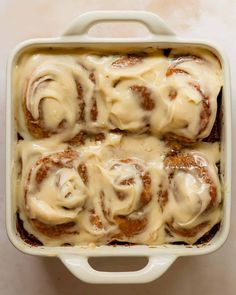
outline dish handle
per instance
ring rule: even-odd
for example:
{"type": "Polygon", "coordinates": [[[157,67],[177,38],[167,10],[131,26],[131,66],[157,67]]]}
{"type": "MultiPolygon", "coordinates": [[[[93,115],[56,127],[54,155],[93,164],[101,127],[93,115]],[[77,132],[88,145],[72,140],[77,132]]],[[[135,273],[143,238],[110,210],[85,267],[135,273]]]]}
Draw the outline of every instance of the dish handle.
{"type": "Polygon", "coordinates": [[[65,36],[71,36],[78,35],[83,36],[88,39],[93,39],[87,35],[89,29],[94,25],[101,22],[112,22],[116,21],[125,22],[137,22],[142,24],[147,27],[151,35],[149,36],[169,35],[173,36],[175,34],[163,20],[157,15],[153,13],[145,11],[138,11],[140,10],[132,11],[103,11],[93,11],[85,13],[79,16],[72,21],[62,35],[65,36]]]}
{"type": "Polygon", "coordinates": [[[145,283],[150,282],[158,278],[170,267],[177,257],[173,255],[154,257],[149,257],[148,263],[145,267],[141,269],[136,271],[120,272],[114,272],[98,271],[93,268],[88,262],[89,257],[79,256],[72,254],[60,254],[59,258],[68,269],[71,273],[81,280],[88,283],[104,284],[135,283],[145,283]]]}

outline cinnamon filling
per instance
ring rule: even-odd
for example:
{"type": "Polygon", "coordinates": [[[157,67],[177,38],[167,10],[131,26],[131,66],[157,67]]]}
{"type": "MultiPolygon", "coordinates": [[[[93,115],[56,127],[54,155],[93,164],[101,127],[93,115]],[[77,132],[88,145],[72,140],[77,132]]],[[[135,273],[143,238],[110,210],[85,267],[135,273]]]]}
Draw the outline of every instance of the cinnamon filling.
{"type": "Polygon", "coordinates": [[[148,111],[152,111],[155,107],[155,103],[153,99],[151,97],[151,91],[146,87],[138,85],[133,85],[135,86],[131,86],[131,90],[137,95],[140,101],[141,106],[144,110],[148,111]]]}
{"type": "Polygon", "coordinates": [[[123,56],[114,61],[111,65],[111,67],[117,69],[121,69],[133,66],[142,62],[142,57],[133,55],[126,55],[128,56],[123,56]]]}

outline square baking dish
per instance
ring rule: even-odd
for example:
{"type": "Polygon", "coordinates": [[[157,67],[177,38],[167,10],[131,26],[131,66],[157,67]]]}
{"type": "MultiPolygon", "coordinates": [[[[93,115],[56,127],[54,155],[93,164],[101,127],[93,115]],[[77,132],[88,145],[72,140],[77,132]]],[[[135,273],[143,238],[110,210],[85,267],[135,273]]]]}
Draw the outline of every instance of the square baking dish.
{"type": "Polygon", "coordinates": [[[96,11],[84,14],[76,18],[64,32],[61,37],[29,40],[18,45],[13,51],[8,61],[7,74],[7,103],[6,116],[7,120],[6,141],[6,222],[7,232],[10,240],[16,248],[27,254],[43,256],[57,256],[76,277],[84,281],[92,283],[144,283],[149,282],[161,276],[179,256],[200,255],[210,253],[218,249],[225,241],[229,232],[231,199],[231,105],[229,65],[224,52],[212,43],[200,40],[183,39],[175,35],[173,31],[156,15],[146,11],[96,11]],[[58,48],[94,48],[99,49],[110,48],[125,48],[134,47],[139,50],[147,47],[168,48],[183,46],[195,46],[205,48],[213,52],[221,62],[223,74],[223,80],[222,105],[223,117],[221,143],[221,168],[222,190],[224,202],[223,209],[223,219],[219,230],[212,240],[205,244],[193,246],[179,245],[145,246],[141,245],[129,246],[105,246],[89,247],[81,246],[49,247],[43,246],[33,247],[24,242],[17,233],[16,226],[16,214],[13,202],[13,184],[12,172],[14,161],[14,151],[16,140],[16,132],[13,105],[13,70],[18,57],[26,50],[33,48],[49,47],[58,48]],[[87,34],[90,27],[99,22],[107,22],[110,21],[139,22],[148,28],[150,34],[144,38],[99,38],[91,37],[87,34]],[[106,256],[141,256],[148,257],[148,264],[141,270],[130,272],[102,272],[93,269],[88,261],[88,257],[103,257],[106,256]]]}

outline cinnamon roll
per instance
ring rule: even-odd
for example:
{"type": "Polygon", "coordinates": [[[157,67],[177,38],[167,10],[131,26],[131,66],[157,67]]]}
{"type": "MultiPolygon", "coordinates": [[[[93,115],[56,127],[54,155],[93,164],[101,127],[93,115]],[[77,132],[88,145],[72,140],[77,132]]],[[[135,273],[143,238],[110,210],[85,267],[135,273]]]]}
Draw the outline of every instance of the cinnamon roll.
{"type": "Polygon", "coordinates": [[[164,163],[165,169],[168,173],[169,184],[167,189],[165,192],[164,203],[162,203],[164,214],[166,217],[167,229],[173,239],[183,241],[191,244],[195,242],[212,228],[216,224],[220,221],[221,213],[220,204],[222,200],[219,180],[217,173],[217,169],[215,165],[207,161],[201,153],[193,152],[182,152],[178,153],[172,153],[164,158],[164,163]]]}
{"type": "Polygon", "coordinates": [[[151,128],[153,133],[162,135],[169,138],[176,138],[184,142],[192,142],[200,140],[207,137],[210,133],[216,118],[217,106],[217,97],[222,86],[221,66],[218,60],[213,54],[208,51],[202,50],[181,50],[172,50],[168,58],[169,64],[162,82],[158,87],[159,97],[159,107],[154,110],[151,120],[151,128]]]}
{"type": "Polygon", "coordinates": [[[156,83],[159,83],[164,72],[167,62],[166,58],[163,56],[160,54],[154,55],[148,55],[144,56],[132,55],[126,55],[118,57],[111,62],[110,67],[107,67],[107,74],[109,77],[109,85],[111,85],[106,92],[107,99],[111,100],[111,106],[109,116],[110,120],[115,127],[124,130],[134,132],[138,131],[140,132],[144,132],[149,129],[150,121],[150,117],[154,109],[158,107],[159,94],[156,90],[156,83]]]}
{"type": "Polygon", "coordinates": [[[83,130],[85,122],[95,121],[97,116],[96,102],[94,99],[94,89],[95,85],[92,73],[90,72],[80,64],[73,57],[60,55],[42,54],[38,53],[27,59],[27,57],[21,61],[21,71],[17,78],[19,90],[19,98],[18,96],[20,114],[17,115],[20,133],[27,139],[30,135],[34,138],[46,138],[56,134],[64,134],[65,138],[70,138],[74,136],[78,130],[83,130]]]}
{"type": "MultiPolygon", "coordinates": [[[[146,163],[136,158],[127,158],[118,160],[110,160],[101,166],[94,167],[95,171],[93,173],[96,177],[93,181],[94,198],[93,201],[93,210],[91,210],[90,220],[91,224],[88,228],[89,232],[106,233],[109,241],[114,240],[144,243],[146,242],[153,243],[155,239],[162,239],[163,222],[160,208],[153,195],[155,191],[152,183],[153,175],[153,171],[148,167],[146,163]]],[[[159,176],[157,170],[155,176],[159,176]]]]}
{"type": "Polygon", "coordinates": [[[88,197],[88,191],[86,187],[86,169],[80,162],[80,158],[77,152],[71,150],[67,150],[40,158],[32,167],[29,172],[25,186],[25,195],[24,193],[26,213],[33,228],[44,235],[51,237],[57,237],[63,234],[75,233],[74,227],[76,217],[84,210],[84,206],[88,197]]]}

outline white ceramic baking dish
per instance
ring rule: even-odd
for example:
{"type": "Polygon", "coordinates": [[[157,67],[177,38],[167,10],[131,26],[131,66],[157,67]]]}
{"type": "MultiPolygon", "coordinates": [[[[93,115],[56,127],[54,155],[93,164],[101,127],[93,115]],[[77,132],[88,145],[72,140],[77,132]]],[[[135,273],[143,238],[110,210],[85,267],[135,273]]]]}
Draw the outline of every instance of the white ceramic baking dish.
{"type": "Polygon", "coordinates": [[[171,29],[156,15],[148,12],[140,11],[94,11],[82,15],[76,18],[69,26],[60,37],[47,39],[36,39],[24,42],[17,46],[13,51],[9,59],[7,71],[7,106],[6,115],[7,121],[6,144],[6,220],[7,230],[9,238],[15,247],[25,253],[34,255],[49,256],[57,256],[72,273],[78,278],[84,281],[92,283],[145,283],[156,279],[162,275],[178,257],[183,256],[198,255],[210,253],[218,249],[225,241],[229,232],[230,216],[231,182],[231,111],[230,80],[229,67],[227,59],[223,51],[208,41],[183,39],[175,35],[171,29]],[[75,47],[98,48],[124,46],[135,46],[135,48],[143,48],[152,46],[168,48],[182,46],[199,46],[207,48],[214,52],[218,57],[222,65],[224,77],[223,100],[223,115],[224,121],[222,127],[222,149],[221,166],[223,187],[224,205],[223,219],[220,229],[212,240],[208,243],[201,246],[168,245],[152,247],[139,245],[135,246],[116,246],[84,247],[78,246],[68,247],[44,247],[46,246],[33,247],[25,243],[19,236],[16,231],[15,211],[13,204],[12,188],[13,186],[12,181],[13,153],[16,140],[16,133],[12,99],[12,73],[17,58],[22,52],[30,47],[43,47],[48,45],[56,47],[61,46],[68,48],[75,47]],[[99,38],[91,37],[87,34],[90,27],[96,23],[108,21],[135,22],[141,23],[147,27],[150,33],[146,38],[99,38]],[[88,257],[103,257],[105,256],[111,257],[111,264],[113,256],[143,256],[148,257],[148,264],[141,270],[130,272],[102,272],[93,269],[88,261],[88,257]]]}

